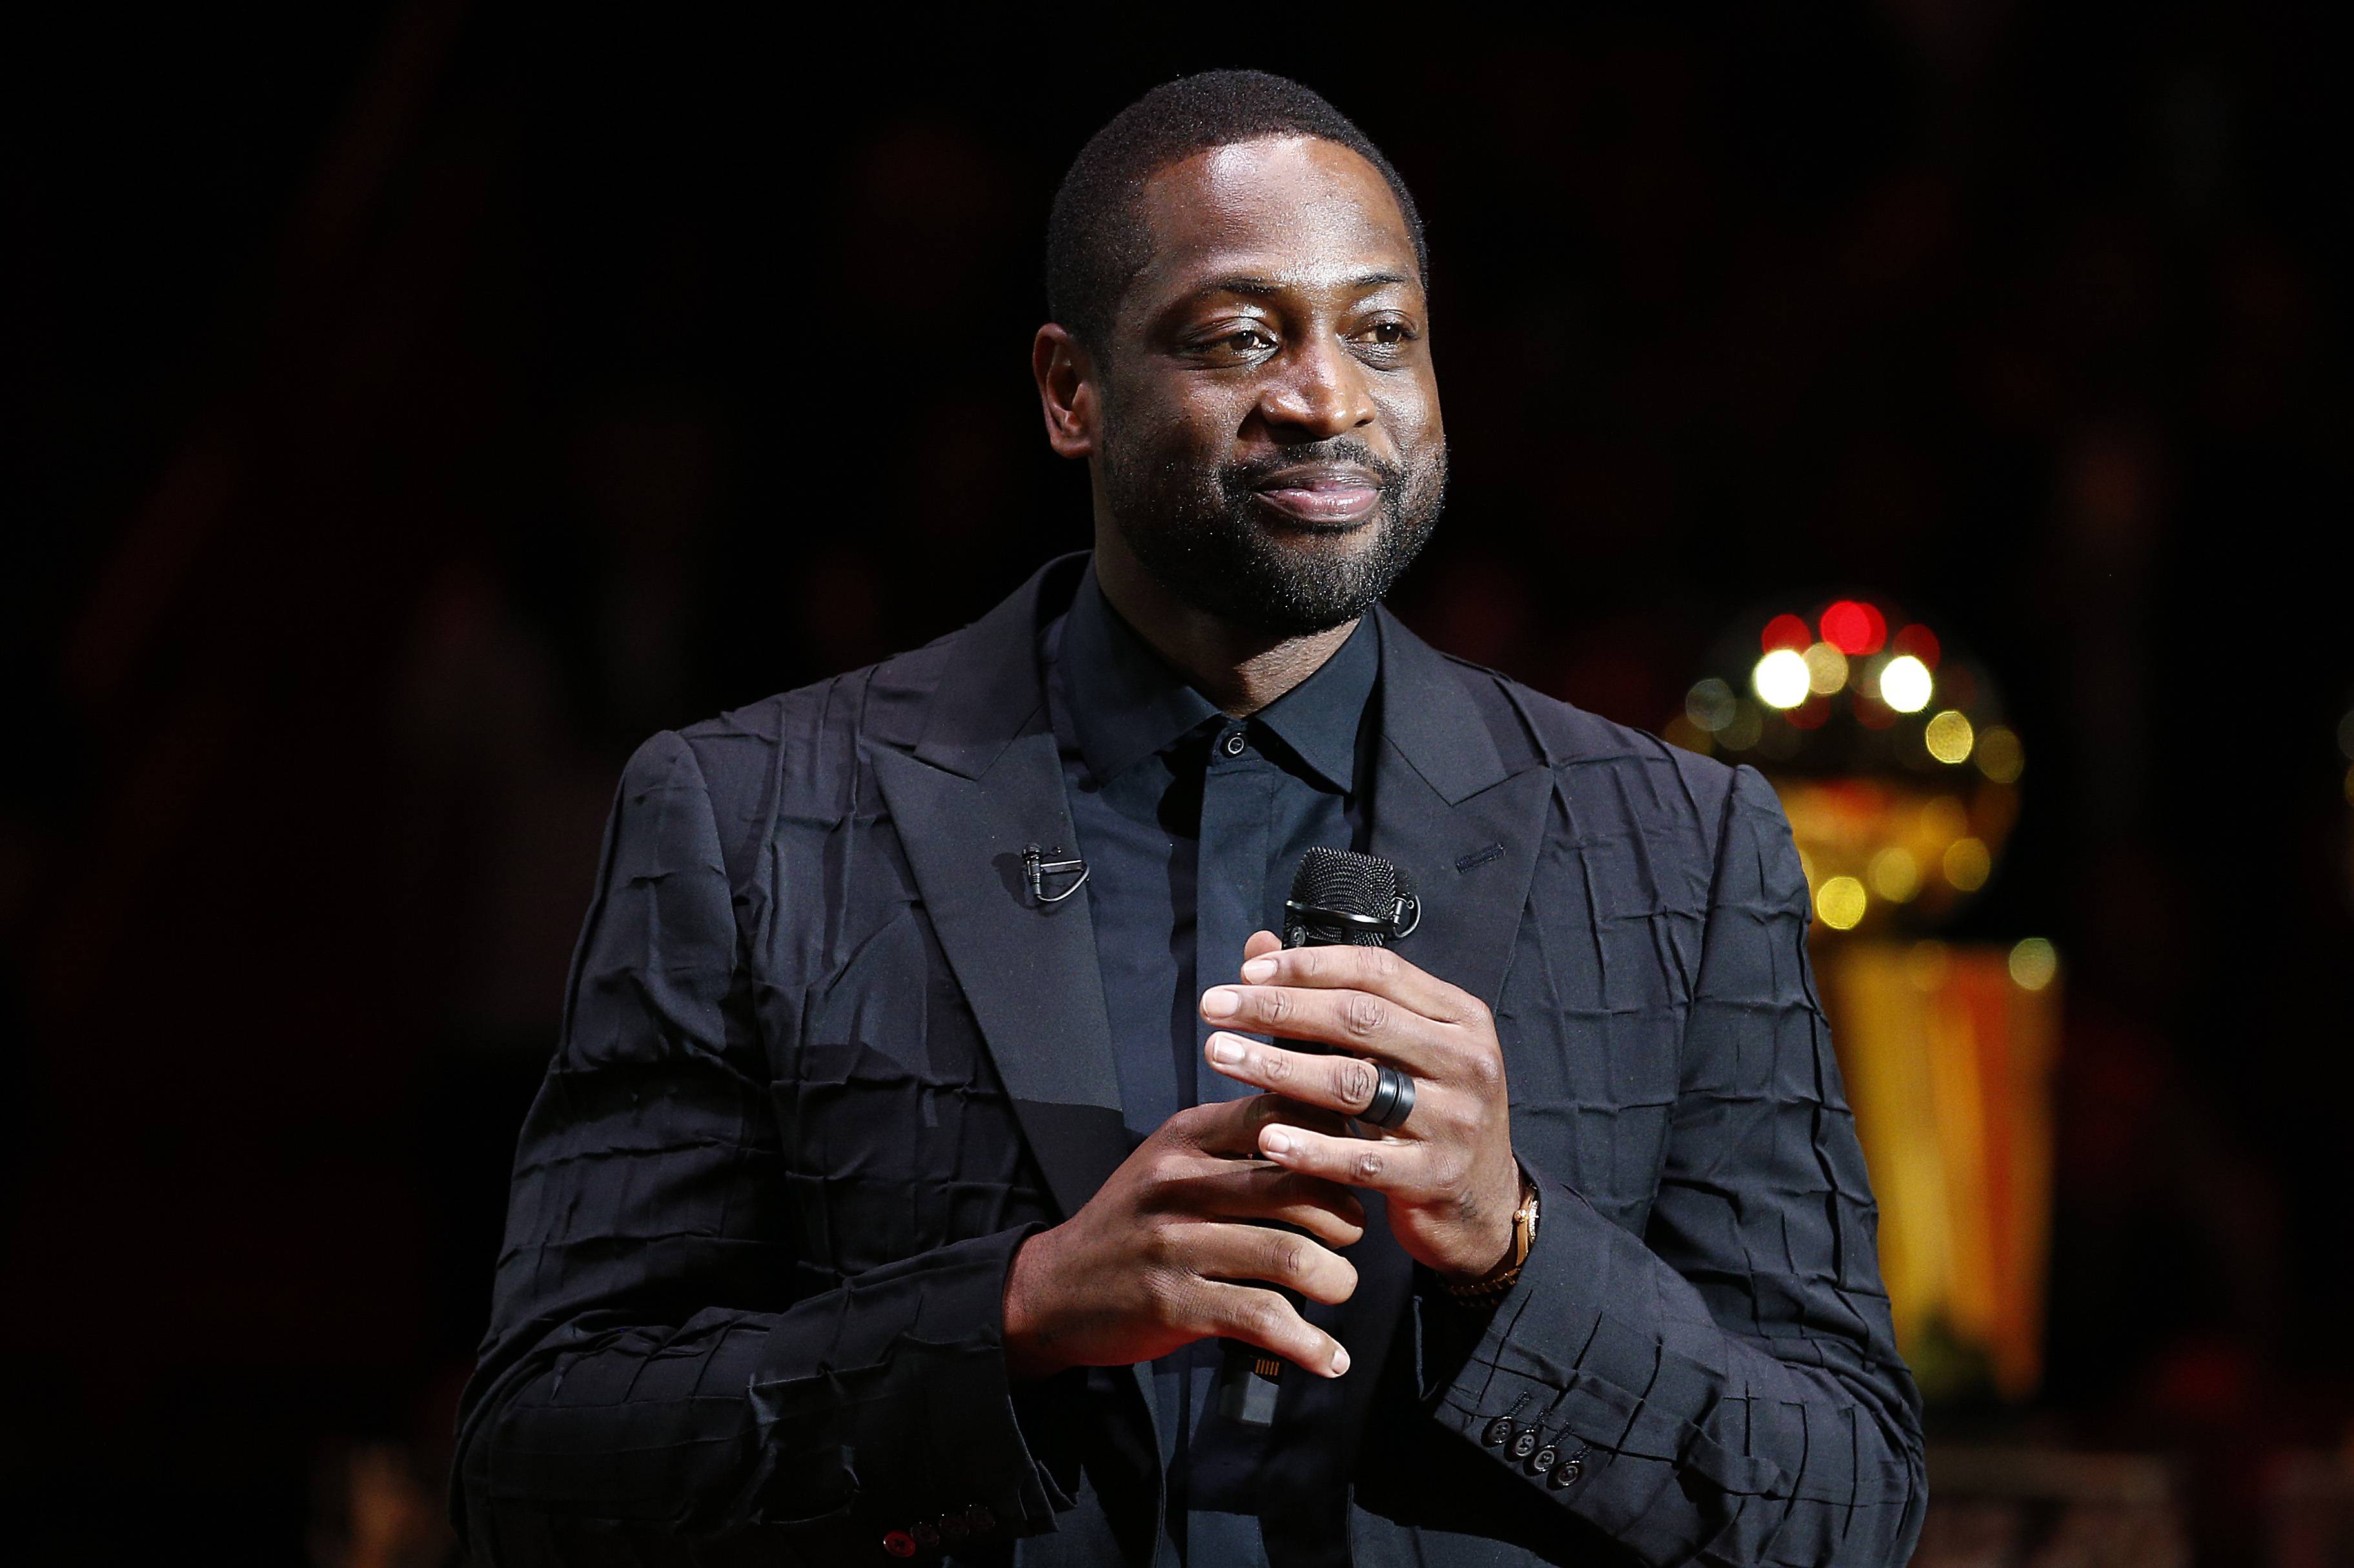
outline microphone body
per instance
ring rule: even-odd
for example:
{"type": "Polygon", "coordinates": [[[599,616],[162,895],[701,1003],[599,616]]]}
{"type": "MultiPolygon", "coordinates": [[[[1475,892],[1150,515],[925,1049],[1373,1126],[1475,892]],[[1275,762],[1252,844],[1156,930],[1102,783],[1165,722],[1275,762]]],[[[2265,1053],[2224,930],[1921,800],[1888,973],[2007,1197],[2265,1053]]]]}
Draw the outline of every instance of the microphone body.
{"type": "MultiPolygon", "coordinates": [[[[1307,851],[1296,873],[1285,909],[1283,941],[1286,948],[1335,945],[1383,947],[1412,931],[1419,924],[1420,906],[1402,870],[1377,855],[1317,846],[1307,851]]],[[[1282,1359],[1258,1348],[1230,1340],[1219,1376],[1217,1408],[1228,1417],[1247,1425],[1268,1426],[1273,1421],[1282,1359]]],[[[1321,1043],[1280,1039],[1274,1043],[1286,1049],[1331,1054],[1335,1049],[1321,1043]]],[[[1296,1295],[1284,1292],[1298,1306],[1296,1295]]]]}

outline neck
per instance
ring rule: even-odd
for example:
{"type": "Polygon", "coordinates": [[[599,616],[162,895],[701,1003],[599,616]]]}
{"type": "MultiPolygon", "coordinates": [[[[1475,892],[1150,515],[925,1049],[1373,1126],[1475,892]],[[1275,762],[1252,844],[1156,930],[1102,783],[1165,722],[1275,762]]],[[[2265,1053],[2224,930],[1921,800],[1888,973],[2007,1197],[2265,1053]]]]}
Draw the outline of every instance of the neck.
{"type": "Polygon", "coordinates": [[[1110,527],[1098,527],[1095,562],[1098,585],[1108,601],[1164,660],[1232,717],[1243,718],[1267,706],[1314,673],[1348,639],[1357,621],[1304,636],[1281,638],[1235,626],[1169,595],[1151,578],[1110,527]]]}

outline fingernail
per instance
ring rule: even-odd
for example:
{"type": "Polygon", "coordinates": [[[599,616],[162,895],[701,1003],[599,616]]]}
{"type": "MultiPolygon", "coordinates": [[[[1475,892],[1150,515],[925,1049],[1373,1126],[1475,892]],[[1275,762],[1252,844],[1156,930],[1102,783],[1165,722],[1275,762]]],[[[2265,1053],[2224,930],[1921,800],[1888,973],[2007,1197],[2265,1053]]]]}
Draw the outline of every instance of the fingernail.
{"type": "Polygon", "coordinates": [[[1203,999],[1202,1009],[1206,1015],[1214,1017],[1230,1016],[1239,1011],[1240,995],[1232,988],[1214,988],[1205,992],[1203,999]]]}
{"type": "Polygon", "coordinates": [[[1263,1134],[1262,1144],[1264,1150],[1271,1156],[1282,1156],[1289,1154],[1294,1150],[1294,1141],[1288,1134],[1278,1129],[1271,1129],[1263,1134]]]}
{"type": "Polygon", "coordinates": [[[1331,1364],[1332,1374],[1336,1377],[1345,1374],[1349,1369],[1352,1361],[1344,1347],[1336,1349],[1331,1358],[1331,1364]]]}
{"type": "Polygon", "coordinates": [[[1262,982],[1272,977],[1277,968],[1277,959],[1267,955],[1247,960],[1242,965],[1240,972],[1243,979],[1254,982],[1262,982]]]}
{"type": "Polygon", "coordinates": [[[1229,1035],[1213,1035],[1207,1044],[1208,1055],[1212,1062],[1224,1065],[1231,1065],[1242,1061],[1245,1054],[1241,1043],[1229,1035]]]}

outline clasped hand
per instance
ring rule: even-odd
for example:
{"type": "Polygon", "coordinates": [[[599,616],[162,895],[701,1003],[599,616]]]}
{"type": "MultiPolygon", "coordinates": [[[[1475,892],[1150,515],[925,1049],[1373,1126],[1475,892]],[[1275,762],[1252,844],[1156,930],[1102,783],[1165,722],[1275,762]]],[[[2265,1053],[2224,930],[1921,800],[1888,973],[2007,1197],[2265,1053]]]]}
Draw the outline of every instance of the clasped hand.
{"type": "Polygon", "coordinates": [[[1225,1336],[1252,1343],[1325,1377],[1346,1372],[1348,1352],[1276,1291],[1239,1280],[1284,1286],[1328,1305],[1347,1299],[1357,1281],[1354,1267],[1336,1251],[1362,1237],[1365,1213],[1349,1187],[1382,1192],[1391,1230],[1409,1256],[1449,1279],[1479,1278],[1509,1253],[1521,1177],[1511,1149],[1502,1055],[1490,1015],[1479,1000],[1384,949],[1339,947],[1286,948],[1264,930],[1246,943],[1240,984],[1213,988],[1202,997],[1202,1016],[1221,1027],[1204,1045],[1214,1069],[1267,1094],[1182,1110],[1143,1142],[1076,1216],[1023,1245],[1009,1274],[1005,1304],[1005,1351],[1014,1376],[1040,1376],[1066,1366],[1149,1361],[1202,1337],[1225,1336]],[[1418,1094],[1404,1127],[1365,1138],[1346,1120],[1369,1107],[1380,1062],[1414,1075],[1418,1094]],[[1267,1044],[1233,1030],[1336,1047],[1336,1055],[1267,1044]]]}

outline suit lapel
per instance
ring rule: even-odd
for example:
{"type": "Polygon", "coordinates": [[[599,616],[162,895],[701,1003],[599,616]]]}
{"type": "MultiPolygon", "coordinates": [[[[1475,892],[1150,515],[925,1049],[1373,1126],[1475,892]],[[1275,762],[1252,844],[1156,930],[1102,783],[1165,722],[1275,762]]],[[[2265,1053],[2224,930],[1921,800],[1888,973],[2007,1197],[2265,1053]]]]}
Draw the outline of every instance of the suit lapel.
{"type": "Polygon", "coordinates": [[[1025,848],[1076,849],[1056,744],[1046,724],[1035,637],[1050,579],[1068,573],[1082,558],[1055,562],[988,617],[932,650],[941,672],[923,736],[910,753],[881,745],[870,751],[872,765],[938,937],[1057,1206],[1066,1218],[1088,1200],[1129,1151],[1087,895],[1044,905],[1030,898],[1021,861],[1025,848]]]}
{"type": "MultiPolygon", "coordinates": [[[[1505,733],[1511,760],[1456,669],[1384,611],[1376,611],[1383,638],[1383,728],[1370,801],[1371,851],[1403,868],[1423,906],[1420,924],[1395,945],[1401,957],[1494,1005],[1499,1000],[1545,828],[1552,774],[1525,736],[1505,733]]],[[[1341,1338],[1360,1358],[1384,1354],[1412,1287],[1412,1265],[1384,1227],[1378,1249],[1363,1245],[1352,1252],[1360,1267],[1360,1287],[1343,1309],[1341,1338]]],[[[1379,1374],[1378,1363],[1366,1366],[1367,1394],[1379,1374]]]]}
{"type": "Polygon", "coordinates": [[[1405,871],[1422,904],[1421,924],[1396,945],[1399,954],[1493,1005],[1500,991],[1545,826],[1550,773],[1523,737],[1511,736],[1518,755],[1508,764],[1483,715],[1450,663],[1383,611],[1383,741],[1377,752],[1370,812],[1372,849],[1405,871]]]}

